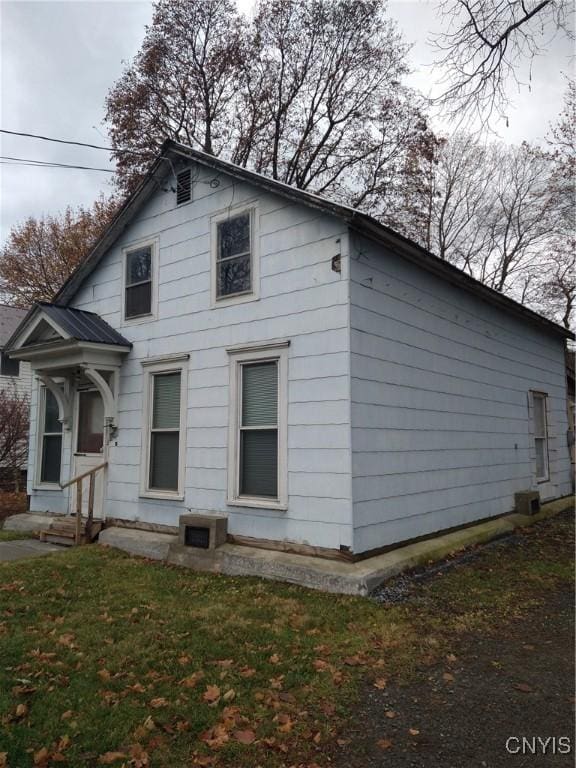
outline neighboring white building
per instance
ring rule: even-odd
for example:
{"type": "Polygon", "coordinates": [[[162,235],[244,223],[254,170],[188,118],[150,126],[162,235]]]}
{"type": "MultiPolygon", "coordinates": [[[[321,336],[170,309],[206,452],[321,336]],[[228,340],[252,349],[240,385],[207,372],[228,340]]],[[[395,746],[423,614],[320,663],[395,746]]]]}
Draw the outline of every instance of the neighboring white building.
{"type": "Polygon", "coordinates": [[[13,358],[29,361],[37,375],[32,398],[29,485],[32,510],[65,513],[74,507],[74,496],[58,485],[108,460],[106,472],[100,472],[95,501],[104,518],[173,527],[188,510],[228,517],[228,533],[238,541],[258,540],[272,547],[296,545],[359,554],[512,511],[515,492],[538,490],[543,501],[570,493],[564,354],[567,331],[474,280],[362,213],[324,200],[169,141],[159,159],[93,251],[56,297],[55,304],[34,307],[10,341],[13,358]]]}
{"type": "Polygon", "coordinates": [[[0,304],[0,391],[6,391],[13,393],[31,395],[31,371],[29,363],[11,359],[4,352],[5,345],[27,313],[26,310],[0,304]]]}

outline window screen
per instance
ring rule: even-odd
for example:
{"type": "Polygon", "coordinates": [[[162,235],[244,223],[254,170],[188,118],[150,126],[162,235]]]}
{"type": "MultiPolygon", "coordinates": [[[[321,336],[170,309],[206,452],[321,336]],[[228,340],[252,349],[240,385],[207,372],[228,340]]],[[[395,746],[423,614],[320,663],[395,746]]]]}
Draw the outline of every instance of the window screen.
{"type": "Polygon", "coordinates": [[[19,375],[20,361],[11,359],[4,353],[0,351],[0,375],[7,376],[18,377],[19,375]]]}
{"type": "Polygon", "coordinates": [[[240,452],[239,483],[240,495],[277,498],[278,492],[278,365],[276,361],[261,363],[243,364],[242,369],[240,436],[240,452]]]}
{"type": "Polygon", "coordinates": [[[152,395],[152,422],[150,440],[150,452],[149,485],[150,489],[178,491],[179,486],[178,477],[180,430],[180,409],[181,375],[180,371],[163,374],[155,374],[152,379],[153,390],[152,395]]]}
{"type": "Polygon", "coordinates": [[[93,391],[83,391],[79,393],[79,419],[78,428],[77,451],[84,453],[100,453],[103,448],[103,438],[104,410],[102,398],[99,392],[93,391]]]}
{"type": "Polygon", "coordinates": [[[50,390],[44,389],[44,409],[43,420],[42,451],[40,481],[46,483],[60,483],[61,459],[62,437],[62,425],[58,418],[59,411],[56,399],[50,390]]]}
{"type": "Polygon", "coordinates": [[[251,216],[248,212],[217,223],[217,233],[216,296],[219,298],[251,292],[251,216]]]}
{"type": "Polygon", "coordinates": [[[152,300],[152,247],[148,246],[126,253],[126,275],[125,318],[131,318],[151,314],[152,300]]]}

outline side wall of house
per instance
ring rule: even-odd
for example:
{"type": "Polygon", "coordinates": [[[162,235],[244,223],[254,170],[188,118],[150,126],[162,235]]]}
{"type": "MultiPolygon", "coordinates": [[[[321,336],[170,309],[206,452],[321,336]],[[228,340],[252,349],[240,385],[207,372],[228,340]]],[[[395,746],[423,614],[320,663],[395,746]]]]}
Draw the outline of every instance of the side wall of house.
{"type": "Polygon", "coordinates": [[[351,341],[354,552],[364,551],[512,511],[515,492],[538,488],[543,499],[552,499],[571,492],[567,441],[566,392],[563,341],[488,304],[473,295],[438,278],[368,240],[355,235],[351,243],[351,341]],[[529,399],[531,389],[548,393],[550,482],[536,483],[535,448],[529,399]]]}
{"type": "MultiPolygon", "coordinates": [[[[166,184],[150,200],[77,294],[72,306],[97,313],[134,344],[121,369],[117,439],[110,449],[106,512],[111,517],[172,525],[188,510],[228,514],[230,533],[243,536],[296,542],[328,547],[351,546],[351,467],[349,388],[348,261],[343,257],[341,273],[332,269],[332,257],[347,248],[347,230],[344,222],[219,174],[194,170],[193,201],[176,208],[174,191],[166,184]],[[227,506],[227,453],[229,410],[229,347],[288,338],[288,511],[227,506]],[[189,352],[186,448],[186,485],[184,502],[150,499],[139,496],[143,431],[143,363],[150,357],[189,352]],[[228,306],[211,306],[210,216],[256,201],[259,218],[260,299],[228,306]],[[159,298],[157,319],[142,323],[127,323],[122,321],[122,248],[153,237],[159,241],[159,298]]],[[[39,491],[33,501],[33,509],[50,507],[45,494],[39,491]]],[[[70,471],[65,452],[64,477],[70,471]]]]}

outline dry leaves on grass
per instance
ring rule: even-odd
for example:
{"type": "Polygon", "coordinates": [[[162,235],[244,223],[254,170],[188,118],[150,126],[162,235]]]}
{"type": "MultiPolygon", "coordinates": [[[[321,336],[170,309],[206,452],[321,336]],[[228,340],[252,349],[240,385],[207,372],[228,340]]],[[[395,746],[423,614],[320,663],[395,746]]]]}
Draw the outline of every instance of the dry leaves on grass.
{"type": "Polygon", "coordinates": [[[205,691],[202,696],[203,701],[205,702],[210,706],[216,706],[219,701],[221,696],[221,692],[219,687],[215,685],[208,685],[205,691]]]}
{"type": "Polygon", "coordinates": [[[392,741],[389,739],[381,739],[376,742],[376,743],[379,748],[383,750],[386,750],[392,747],[392,741]]]}

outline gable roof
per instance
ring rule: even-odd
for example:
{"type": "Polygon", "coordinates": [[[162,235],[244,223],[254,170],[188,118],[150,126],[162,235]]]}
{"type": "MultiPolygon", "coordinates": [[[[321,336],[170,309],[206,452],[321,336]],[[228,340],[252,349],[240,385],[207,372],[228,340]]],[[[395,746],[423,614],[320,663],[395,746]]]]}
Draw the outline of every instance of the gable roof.
{"type": "Polygon", "coordinates": [[[375,241],[430,272],[489,303],[521,318],[531,324],[561,337],[576,338],[573,333],[484,284],[368,215],[360,211],[267,177],[169,139],[164,142],[159,155],[140,184],[130,198],[126,201],[89,255],[77,268],[56,295],[55,301],[66,306],[73,298],[82,283],[96,268],[100,261],[172,169],[171,159],[192,161],[215,171],[254,185],[287,199],[316,209],[344,220],[352,230],[375,241]]]}
{"type": "MultiPolygon", "coordinates": [[[[28,327],[28,336],[33,335],[33,331],[39,321],[44,317],[53,322],[52,333],[57,335],[61,332],[65,333],[67,340],[119,346],[131,348],[132,344],[95,313],[48,303],[40,302],[32,308],[14,331],[6,344],[10,349],[19,337],[21,345],[25,343],[27,337],[25,333],[28,327]],[[56,334],[55,327],[61,330],[56,334]]],[[[43,342],[29,342],[29,344],[42,343],[43,342]]],[[[42,323],[46,325],[46,319],[42,323]]]]}
{"type": "Polygon", "coordinates": [[[6,344],[22,320],[27,314],[26,310],[4,305],[0,305],[0,349],[4,348],[6,344]]]}

